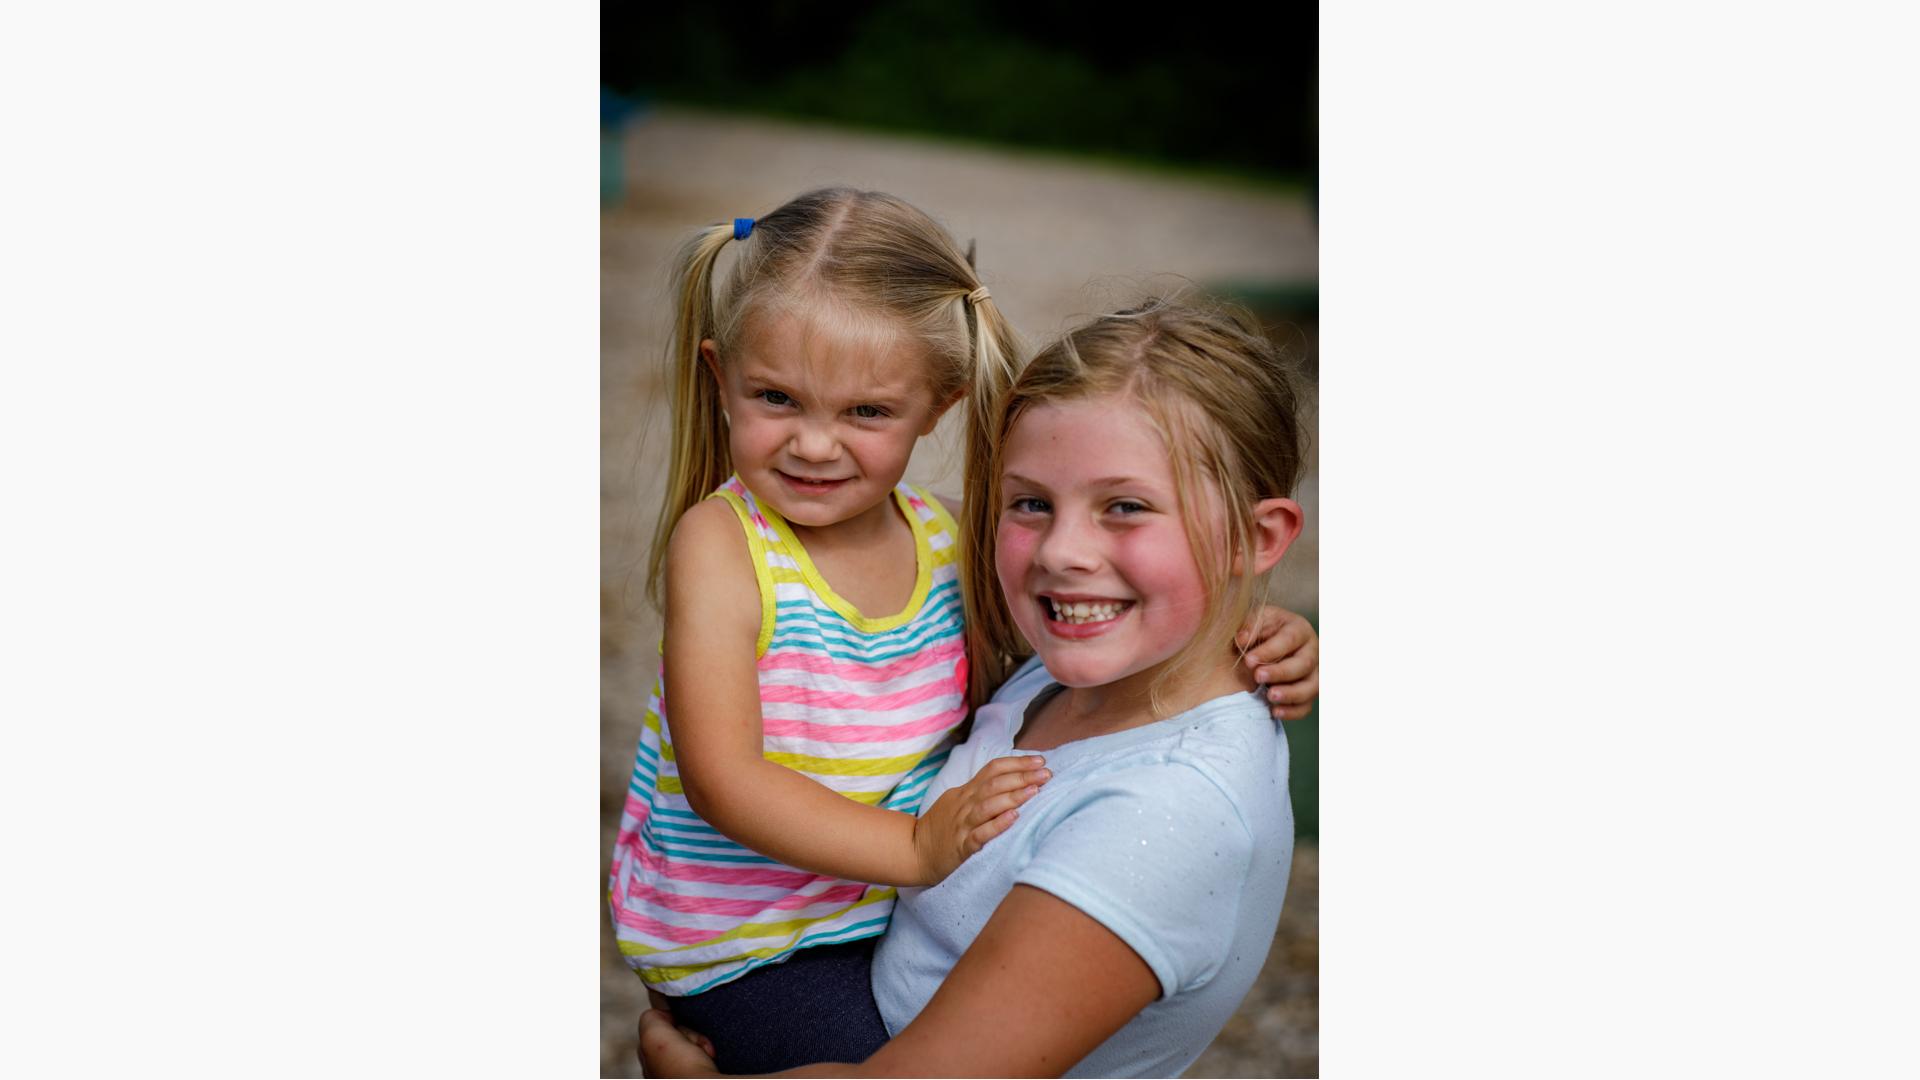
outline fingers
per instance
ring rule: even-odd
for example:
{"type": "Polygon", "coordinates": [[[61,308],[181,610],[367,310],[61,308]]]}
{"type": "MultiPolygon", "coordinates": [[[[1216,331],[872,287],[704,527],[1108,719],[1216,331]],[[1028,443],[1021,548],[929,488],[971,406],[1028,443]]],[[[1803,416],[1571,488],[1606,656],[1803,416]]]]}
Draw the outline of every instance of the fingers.
{"type": "Polygon", "coordinates": [[[639,1020],[638,1050],[644,1071],[647,1076],[679,1076],[712,1075],[714,1052],[713,1043],[703,1035],[688,1028],[676,1025],[668,1014],[658,1010],[650,1009],[641,1013],[639,1020]]]}
{"type": "Polygon", "coordinates": [[[1311,712],[1318,690],[1317,674],[1301,681],[1279,686],[1268,687],[1265,692],[1273,715],[1279,719],[1291,720],[1303,718],[1311,712]]]}
{"type": "Polygon", "coordinates": [[[1245,658],[1249,665],[1274,663],[1283,659],[1304,654],[1317,655],[1317,636],[1309,623],[1296,616],[1276,625],[1272,633],[1260,635],[1247,642],[1236,641],[1236,645],[1246,644],[1245,658]]]}
{"type": "Polygon", "coordinates": [[[1240,623],[1240,631],[1233,636],[1233,645],[1244,648],[1263,638],[1269,638],[1275,631],[1299,617],[1284,607],[1273,607],[1270,602],[1262,604],[1246,614],[1246,623],[1240,623]]]}
{"type": "Polygon", "coordinates": [[[1009,809],[990,820],[973,828],[968,834],[967,854],[971,855],[992,839],[1005,832],[1018,819],[1018,810],[1009,809]]]}
{"type": "Polygon", "coordinates": [[[1035,755],[1009,755],[993,759],[977,771],[971,782],[979,783],[988,778],[1011,772],[1028,771],[1044,766],[1045,758],[1035,755]]]}
{"type": "Polygon", "coordinates": [[[1006,771],[994,776],[983,782],[976,781],[975,792],[983,798],[1018,790],[1029,785],[1037,785],[1051,778],[1051,771],[1043,767],[1020,771],[1006,771]]]}
{"type": "Polygon", "coordinates": [[[1021,788],[986,799],[975,806],[969,816],[968,824],[976,824],[988,822],[1024,803],[1039,791],[1039,784],[1032,784],[1021,788]]]}
{"type": "Polygon", "coordinates": [[[1257,681],[1267,686],[1276,686],[1299,682],[1315,675],[1318,665],[1317,644],[1309,643],[1305,648],[1277,662],[1255,664],[1253,655],[1249,654],[1248,660],[1257,681]]]}
{"type": "Polygon", "coordinates": [[[676,1027],[667,1013],[654,1009],[647,1009],[640,1014],[638,1026],[638,1036],[642,1053],[656,1052],[669,1045],[678,1037],[676,1027]]]}
{"type": "Polygon", "coordinates": [[[971,801],[962,812],[962,827],[971,827],[988,821],[1031,798],[1053,774],[1045,768],[1022,771],[1006,771],[982,781],[978,776],[972,783],[971,801]]]}

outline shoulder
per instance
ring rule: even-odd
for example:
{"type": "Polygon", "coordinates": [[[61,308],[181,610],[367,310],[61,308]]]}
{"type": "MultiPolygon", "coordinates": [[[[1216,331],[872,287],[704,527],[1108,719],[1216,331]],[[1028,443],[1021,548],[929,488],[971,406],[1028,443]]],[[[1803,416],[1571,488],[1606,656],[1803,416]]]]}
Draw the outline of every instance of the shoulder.
{"type": "Polygon", "coordinates": [[[667,559],[668,574],[674,573],[676,567],[683,571],[726,565],[745,565],[749,553],[748,544],[737,514],[725,499],[708,498],[688,509],[678,521],[669,540],[667,559]]]}
{"type": "Polygon", "coordinates": [[[960,500],[954,497],[935,494],[928,489],[911,483],[902,483],[909,498],[924,505],[934,521],[942,530],[952,532],[957,536],[958,530],[957,517],[961,511],[960,500]]]}
{"type": "MultiPolygon", "coordinates": [[[[1263,845],[1249,829],[1237,802],[1199,768],[1164,758],[1107,770],[1068,791],[1046,823],[1036,822],[1032,856],[1014,880],[1050,893],[1076,907],[1124,941],[1151,968],[1166,998],[1211,981],[1227,961],[1242,896],[1258,874],[1263,845]]],[[[1062,784],[1058,772],[1047,787],[1062,784]]]]}
{"type": "MultiPolygon", "coordinates": [[[[1197,834],[1241,850],[1254,844],[1247,797],[1249,786],[1244,780],[1180,753],[1160,752],[1105,768],[1074,787],[1069,798],[1064,799],[1053,824],[1057,828],[1072,825],[1076,831],[1117,829],[1133,838],[1153,840],[1152,831],[1177,834],[1191,841],[1197,834]],[[1158,830],[1140,831],[1155,822],[1158,830]]],[[[1152,858],[1178,856],[1181,844],[1143,853],[1152,858]]]]}
{"type": "Polygon", "coordinates": [[[726,500],[714,498],[701,501],[682,515],[669,540],[665,568],[669,628],[689,621],[735,623],[758,630],[760,619],[759,588],[749,545],[737,514],[726,500]]]}

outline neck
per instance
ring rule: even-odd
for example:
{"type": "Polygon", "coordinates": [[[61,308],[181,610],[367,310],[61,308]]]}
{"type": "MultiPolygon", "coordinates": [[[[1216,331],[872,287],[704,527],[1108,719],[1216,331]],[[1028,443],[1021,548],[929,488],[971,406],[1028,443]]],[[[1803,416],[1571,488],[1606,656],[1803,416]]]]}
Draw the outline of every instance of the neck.
{"type": "Polygon", "coordinates": [[[878,544],[906,521],[897,511],[895,498],[890,490],[884,499],[853,517],[826,525],[808,526],[787,519],[787,524],[797,538],[811,550],[822,550],[840,548],[856,548],[878,544]]]}

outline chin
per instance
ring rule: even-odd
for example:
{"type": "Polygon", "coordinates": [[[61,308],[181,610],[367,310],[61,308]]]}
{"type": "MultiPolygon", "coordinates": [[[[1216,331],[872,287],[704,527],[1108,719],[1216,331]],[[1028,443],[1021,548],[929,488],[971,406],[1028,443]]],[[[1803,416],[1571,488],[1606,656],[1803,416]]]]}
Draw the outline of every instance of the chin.
{"type": "Polygon", "coordinates": [[[1054,681],[1071,688],[1087,688],[1105,685],[1119,680],[1133,673],[1131,669],[1115,664],[1111,658],[1091,656],[1086,649],[1065,646],[1037,637],[1046,633],[1045,628],[1020,628],[1029,642],[1045,642],[1034,646],[1036,653],[1054,681]]]}

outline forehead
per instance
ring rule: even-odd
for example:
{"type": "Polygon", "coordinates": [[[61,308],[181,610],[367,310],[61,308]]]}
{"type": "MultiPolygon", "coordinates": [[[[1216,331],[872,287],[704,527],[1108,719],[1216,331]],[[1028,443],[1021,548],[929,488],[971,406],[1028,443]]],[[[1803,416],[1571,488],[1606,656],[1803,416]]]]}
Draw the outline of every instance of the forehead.
{"type": "Polygon", "coordinates": [[[1151,415],[1130,395],[1116,394],[1100,397],[1038,403],[1025,409],[1009,431],[1002,456],[1002,470],[1042,482],[1057,490],[1123,476],[1170,486],[1174,479],[1166,447],[1151,415]]]}
{"type": "Polygon", "coordinates": [[[926,386],[931,367],[924,348],[903,332],[871,319],[857,319],[831,314],[811,315],[789,310],[778,310],[748,318],[737,351],[740,375],[778,382],[789,388],[824,397],[902,396],[926,386]]]}

